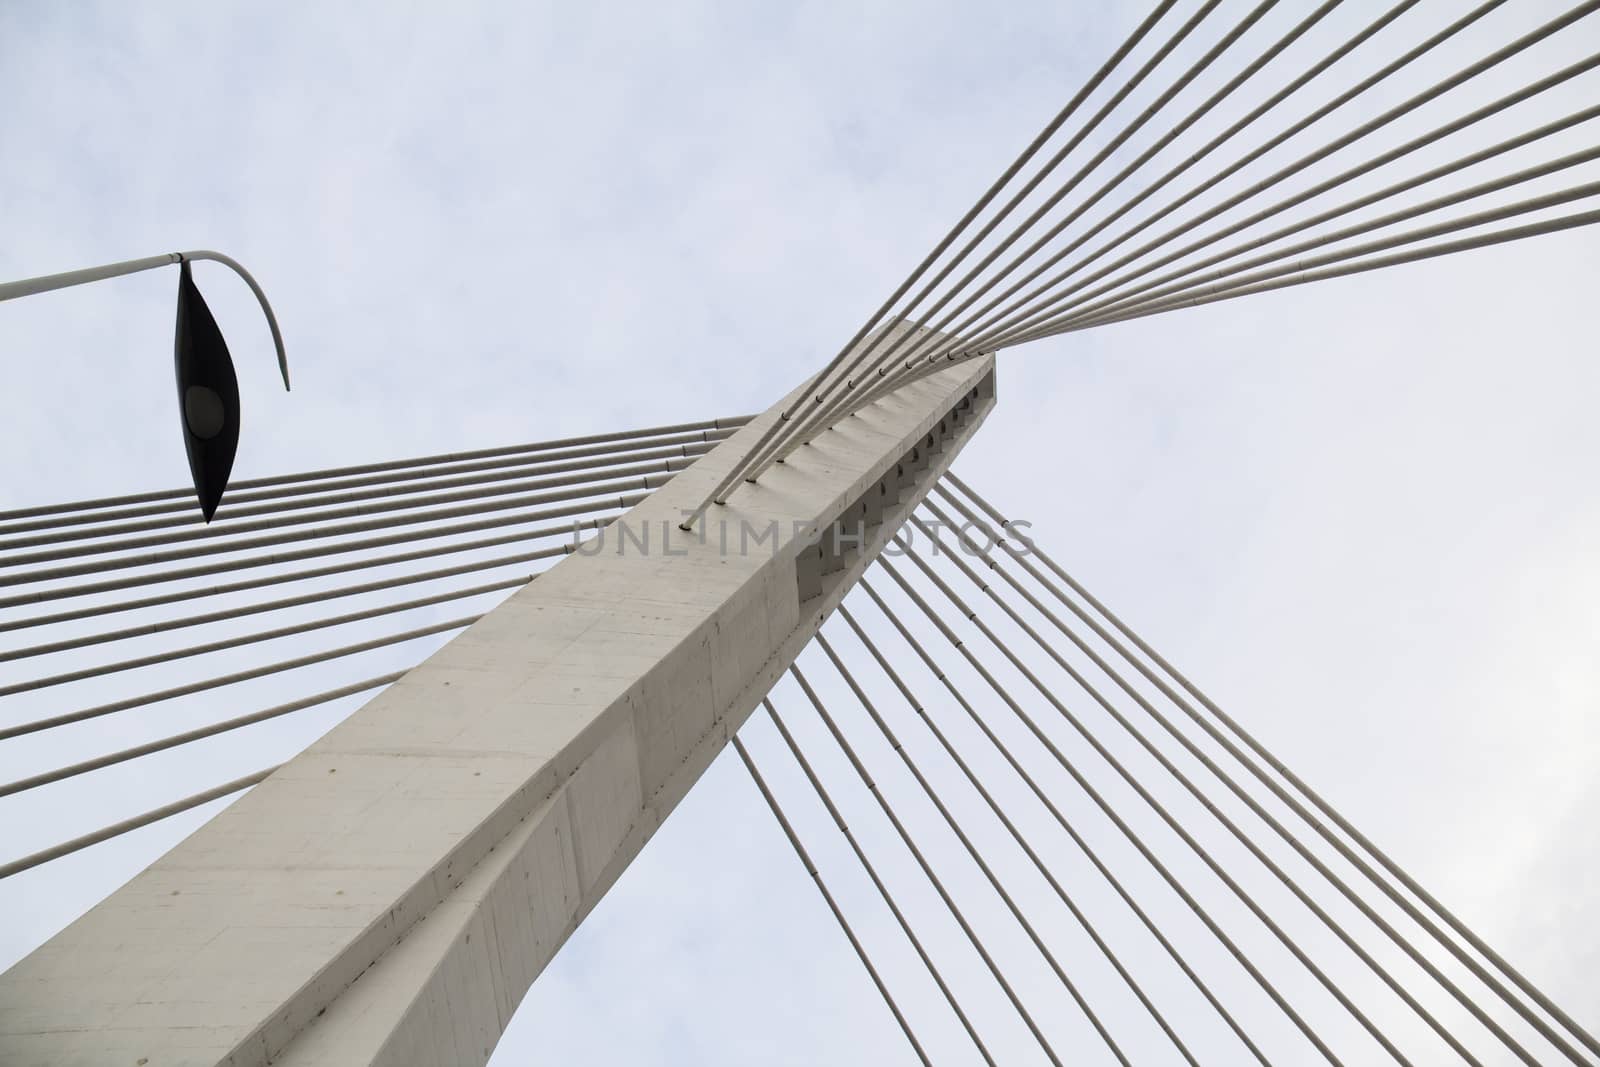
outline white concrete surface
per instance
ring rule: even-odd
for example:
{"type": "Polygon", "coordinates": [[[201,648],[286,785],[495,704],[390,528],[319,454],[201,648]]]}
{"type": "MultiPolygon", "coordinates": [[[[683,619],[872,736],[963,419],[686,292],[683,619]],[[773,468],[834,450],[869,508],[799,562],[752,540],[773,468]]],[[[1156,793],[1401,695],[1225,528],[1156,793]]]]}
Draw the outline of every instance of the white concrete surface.
{"type": "Polygon", "coordinates": [[[615,526],[597,552],[566,557],[0,978],[0,1062],[9,1066],[89,1064],[128,1067],[483,1063],[529,985],[810,638],[816,627],[993,406],[993,364],[987,358],[933,375],[847,420],[706,517],[704,542],[675,525],[778,412],[770,410],[618,521],[636,535],[622,544],[615,526]],[[840,516],[885,519],[868,528],[865,550],[813,539],[840,516]],[[739,531],[770,531],[777,535],[761,543],[739,531]]]}

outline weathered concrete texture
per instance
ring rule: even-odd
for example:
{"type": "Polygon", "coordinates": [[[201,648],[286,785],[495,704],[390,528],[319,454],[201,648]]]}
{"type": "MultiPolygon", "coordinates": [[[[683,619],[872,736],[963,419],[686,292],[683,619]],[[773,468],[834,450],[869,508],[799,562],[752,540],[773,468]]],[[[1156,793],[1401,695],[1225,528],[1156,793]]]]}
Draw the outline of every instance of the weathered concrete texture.
{"type": "Polygon", "coordinates": [[[993,404],[993,365],[987,359],[940,372],[852,417],[707,516],[705,541],[675,526],[778,412],[757,419],[621,520],[637,535],[648,530],[649,552],[610,531],[596,555],[572,554],[474,625],[0,979],[0,1063],[67,1065],[447,1064],[484,1062],[531,982],[748,715],[899,522],[964,443],[993,404]],[[813,538],[837,518],[881,516],[862,549],[813,538]],[[776,535],[740,553],[740,526],[776,535]]]}

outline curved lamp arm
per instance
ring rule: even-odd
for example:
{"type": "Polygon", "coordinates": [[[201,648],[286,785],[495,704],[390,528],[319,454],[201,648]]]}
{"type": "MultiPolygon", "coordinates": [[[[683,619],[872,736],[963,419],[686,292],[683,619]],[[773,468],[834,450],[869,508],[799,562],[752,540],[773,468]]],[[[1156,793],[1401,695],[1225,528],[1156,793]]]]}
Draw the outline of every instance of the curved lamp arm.
{"type": "Polygon", "coordinates": [[[8,300],[152,269],[185,261],[208,260],[222,263],[240,276],[256,297],[268,322],[285,388],[291,388],[285,349],[276,317],[262,289],[250,273],[232,257],[210,250],[194,250],[160,255],[7,283],[0,283],[0,302],[8,300]]]}
{"type": "Polygon", "coordinates": [[[290,381],[285,349],[277,319],[262,289],[250,273],[240,264],[229,256],[211,250],[195,250],[175,254],[176,261],[191,260],[208,260],[218,262],[230,268],[246,283],[257,299],[268,323],[286,391],[290,390],[290,381]]]}

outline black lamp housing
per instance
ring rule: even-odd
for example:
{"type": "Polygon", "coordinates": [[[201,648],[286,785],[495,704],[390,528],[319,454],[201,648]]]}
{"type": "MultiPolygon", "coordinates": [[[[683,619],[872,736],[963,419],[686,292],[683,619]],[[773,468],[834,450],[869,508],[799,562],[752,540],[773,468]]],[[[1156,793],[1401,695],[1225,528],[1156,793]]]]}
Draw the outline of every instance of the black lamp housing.
{"type": "Polygon", "coordinates": [[[181,425],[194,485],[205,522],[210,522],[227,486],[238,443],[240,420],[240,399],[236,373],[222,333],[191,276],[190,262],[183,260],[180,265],[175,342],[175,369],[181,425]]]}

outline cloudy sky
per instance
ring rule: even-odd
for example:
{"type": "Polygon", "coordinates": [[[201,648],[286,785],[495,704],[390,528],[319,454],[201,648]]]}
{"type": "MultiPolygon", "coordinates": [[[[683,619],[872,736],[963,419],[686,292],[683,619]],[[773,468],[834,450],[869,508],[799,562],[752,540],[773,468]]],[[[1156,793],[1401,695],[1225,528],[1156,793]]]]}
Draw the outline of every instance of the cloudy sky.
{"type": "MultiPolygon", "coordinates": [[[[246,407],[238,477],[758,411],[828,357],[1143,15],[1140,4],[403,5],[50,4],[0,4],[0,279],[185,248],[218,248],[254,270],[283,322],[296,389],[284,396],[252,298],[219,267],[195,271],[233,347],[246,407]]],[[[1600,498],[1596,486],[1600,243],[1580,232],[1072,335],[1002,356],[999,409],[956,469],[1003,508],[1032,521],[1042,544],[1581,1021],[1600,1023],[1597,812],[1600,808],[1600,498]]],[[[900,1037],[736,762],[722,758],[529,994],[496,1063],[909,1063],[900,1037]]],[[[170,270],[0,306],[8,386],[0,392],[1,508],[121,493],[183,482],[168,376],[174,277],[170,270]]],[[[193,828],[203,811],[1,885],[0,964],[18,959],[193,828]]],[[[48,800],[48,809],[2,808],[6,858],[47,844],[57,822],[79,831],[217,781],[216,764],[181,760],[48,800]]],[[[1381,98],[1395,101],[1565,6],[1515,0],[1381,98]]],[[[1594,24],[1488,80],[1480,102],[1578,56],[1600,36],[1594,24]]],[[[1305,43],[1313,55],[1375,15],[1378,4],[1351,0],[1305,43]]],[[[1596,99],[1592,79],[1497,127],[1509,132],[1596,99]]],[[[1458,9],[1448,0],[1425,0],[1404,24],[1409,45],[1458,9]]],[[[1263,41],[1307,9],[1287,2],[1262,25],[1263,41]]],[[[823,856],[840,856],[820,818],[802,823],[823,856]]],[[[331,722],[326,718],[273,737],[300,746],[331,722]]],[[[1288,56],[1263,80],[1274,87],[1298,69],[1288,56]]],[[[1212,35],[1245,10],[1227,0],[1212,35]]],[[[35,754],[1,756],[14,777],[35,754]]]]}

